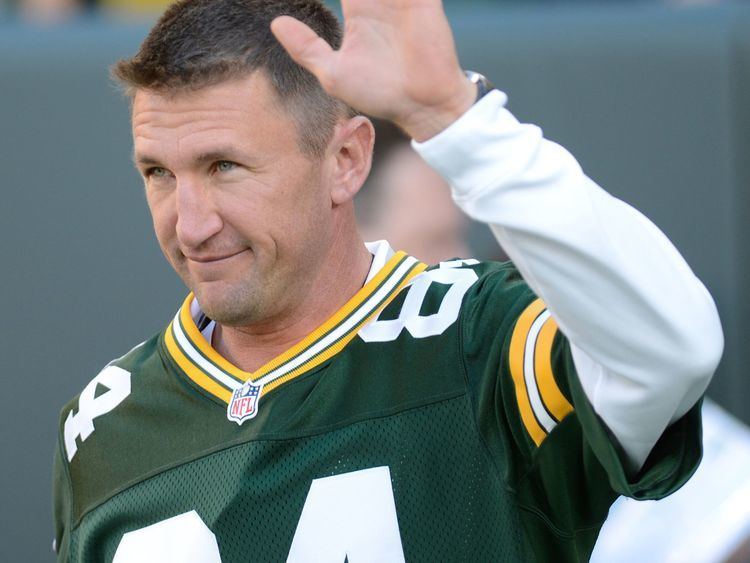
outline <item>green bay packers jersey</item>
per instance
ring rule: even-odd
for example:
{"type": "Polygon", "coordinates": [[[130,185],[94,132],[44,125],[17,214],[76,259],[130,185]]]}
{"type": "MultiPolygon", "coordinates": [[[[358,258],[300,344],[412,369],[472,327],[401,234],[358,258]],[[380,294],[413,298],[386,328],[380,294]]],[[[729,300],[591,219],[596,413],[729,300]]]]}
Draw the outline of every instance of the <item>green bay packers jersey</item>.
{"type": "Polygon", "coordinates": [[[534,296],[512,265],[455,260],[429,268],[403,253],[395,253],[342,309],[305,339],[254,373],[244,372],[219,355],[210,345],[209,324],[191,294],[166,330],[106,367],[62,412],[55,475],[56,542],[59,560],[91,562],[201,561],[205,562],[294,561],[357,562],[440,561],[586,561],[611,503],[619,493],[641,499],[659,498],[683,485],[700,459],[700,405],[667,429],[641,471],[633,477],[624,470],[620,448],[589,403],[578,381],[568,343],[541,300],[534,296]]]}

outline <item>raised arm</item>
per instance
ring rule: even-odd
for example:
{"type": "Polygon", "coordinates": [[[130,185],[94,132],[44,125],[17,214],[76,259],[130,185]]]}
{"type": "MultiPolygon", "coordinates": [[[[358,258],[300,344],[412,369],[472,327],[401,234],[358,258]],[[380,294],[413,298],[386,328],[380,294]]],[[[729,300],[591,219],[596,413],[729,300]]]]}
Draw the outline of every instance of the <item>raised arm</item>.
{"type": "Polygon", "coordinates": [[[278,18],[272,26],[275,34],[295,60],[315,74],[328,92],[367,114],[392,120],[415,139],[415,148],[452,184],[455,202],[472,217],[489,225],[532,289],[543,299],[570,343],[578,375],[588,399],[623,447],[631,471],[637,471],[666,427],[690,409],[704,391],[718,363],[724,340],[713,299],[666,237],[638,211],[609,195],[584,175],[575,159],[562,147],[544,139],[538,127],[519,124],[505,108],[506,96],[494,91],[475,105],[476,89],[462,74],[441,2],[433,0],[343,1],[346,32],[341,50],[334,51],[306,27],[290,18],[278,18]]]}

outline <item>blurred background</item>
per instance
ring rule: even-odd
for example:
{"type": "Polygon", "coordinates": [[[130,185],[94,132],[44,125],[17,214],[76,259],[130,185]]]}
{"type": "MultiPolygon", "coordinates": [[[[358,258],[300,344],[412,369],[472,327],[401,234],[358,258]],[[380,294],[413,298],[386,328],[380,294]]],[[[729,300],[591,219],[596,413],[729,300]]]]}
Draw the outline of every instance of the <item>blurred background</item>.
{"type": "MultiPolygon", "coordinates": [[[[745,423],[750,423],[750,383],[743,351],[750,347],[750,259],[750,5],[740,1],[636,1],[576,2],[572,0],[512,2],[446,1],[464,67],[483,72],[510,95],[510,109],[522,120],[542,125],[547,137],[569,148],[592,178],[615,195],[639,208],[666,232],[716,298],[727,338],[724,358],[709,393],[716,405],[710,429],[712,470],[695,493],[703,502],[686,502],[670,510],[683,518],[679,536],[692,538],[682,551],[666,548],[664,558],[654,546],[671,540],[665,530],[676,529],[675,519],[628,515],[630,523],[649,522],[644,555],[622,561],[750,561],[741,554],[750,518],[750,451],[745,423]],[[700,518],[714,527],[685,524],[685,506],[700,506],[700,518]]],[[[8,321],[0,334],[0,352],[4,361],[0,415],[0,561],[51,561],[51,466],[59,409],[109,361],[165,326],[186,292],[161,256],[153,236],[140,181],[130,162],[131,146],[127,103],[108,79],[108,66],[135,51],[164,0],[0,0],[0,260],[2,276],[0,303],[8,321]]],[[[418,160],[398,131],[380,124],[375,169],[357,205],[368,238],[383,238],[429,262],[455,256],[497,259],[504,257],[484,226],[470,223],[450,206],[447,186],[418,160]]],[[[610,550],[600,560],[611,561],[639,536],[622,525],[607,531],[610,550]]]]}

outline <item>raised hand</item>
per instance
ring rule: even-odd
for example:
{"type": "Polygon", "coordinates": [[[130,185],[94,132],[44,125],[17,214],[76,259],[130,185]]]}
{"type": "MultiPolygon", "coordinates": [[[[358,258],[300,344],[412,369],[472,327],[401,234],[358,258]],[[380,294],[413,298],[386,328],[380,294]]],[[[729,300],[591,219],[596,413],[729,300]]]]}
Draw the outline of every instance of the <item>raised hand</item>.
{"type": "Polygon", "coordinates": [[[340,50],[335,51],[308,26],[288,16],[282,16],[272,22],[272,31],[294,60],[314,74],[327,92],[366,114],[391,120],[420,142],[429,138],[446,128],[473,104],[477,89],[464,75],[459,64],[451,31],[440,0],[342,0],[344,19],[344,39],[340,50]]]}

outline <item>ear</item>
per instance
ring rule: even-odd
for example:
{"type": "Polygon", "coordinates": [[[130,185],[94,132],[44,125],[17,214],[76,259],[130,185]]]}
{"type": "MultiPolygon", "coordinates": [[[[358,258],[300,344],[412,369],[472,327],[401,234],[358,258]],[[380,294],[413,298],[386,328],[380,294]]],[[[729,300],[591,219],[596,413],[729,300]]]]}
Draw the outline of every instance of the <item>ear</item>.
{"type": "Polygon", "coordinates": [[[356,116],[345,121],[340,122],[336,127],[332,141],[329,145],[333,162],[333,168],[331,182],[331,198],[334,205],[339,205],[351,201],[362,186],[370,172],[375,135],[374,128],[370,120],[363,116],[356,116]]]}

